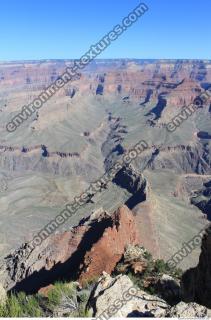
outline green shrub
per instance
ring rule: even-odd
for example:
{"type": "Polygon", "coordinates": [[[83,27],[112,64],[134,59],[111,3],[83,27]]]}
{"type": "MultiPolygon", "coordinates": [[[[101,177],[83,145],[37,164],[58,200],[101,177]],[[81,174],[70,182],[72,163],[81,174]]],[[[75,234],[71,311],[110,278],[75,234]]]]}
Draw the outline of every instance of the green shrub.
{"type": "Polygon", "coordinates": [[[163,261],[165,260],[159,259],[155,261],[154,265],[155,271],[156,273],[167,274],[171,271],[171,269],[168,264],[163,261]]]}
{"type": "Polygon", "coordinates": [[[14,294],[9,295],[7,301],[5,305],[0,307],[0,317],[41,317],[42,315],[42,311],[39,305],[38,300],[36,296],[27,296],[23,293],[21,292],[16,295],[14,294]]]}
{"type": "Polygon", "coordinates": [[[47,299],[44,304],[45,306],[53,312],[53,311],[55,308],[55,307],[59,306],[62,300],[62,298],[72,298],[70,299],[76,298],[76,292],[77,294],[76,285],[73,283],[68,283],[56,282],[51,290],[48,292],[47,299]]]}
{"type": "Polygon", "coordinates": [[[180,279],[182,275],[182,270],[178,268],[173,268],[168,265],[169,264],[164,261],[165,260],[159,259],[155,261],[154,266],[155,272],[158,274],[167,274],[173,277],[180,279]]]}

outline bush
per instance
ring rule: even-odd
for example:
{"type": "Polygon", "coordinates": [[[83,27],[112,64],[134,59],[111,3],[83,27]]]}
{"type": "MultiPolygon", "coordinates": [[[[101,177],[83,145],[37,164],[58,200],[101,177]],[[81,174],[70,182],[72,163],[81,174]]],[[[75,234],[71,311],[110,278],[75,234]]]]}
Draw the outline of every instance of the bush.
{"type": "Polygon", "coordinates": [[[42,311],[39,305],[38,301],[37,296],[26,296],[25,293],[20,293],[16,295],[14,294],[9,295],[6,303],[4,306],[0,306],[0,317],[41,317],[42,315],[42,311]]]}
{"type": "MultiPolygon", "coordinates": [[[[8,298],[6,304],[0,307],[0,317],[45,317],[53,314],[53,310],[61,303],[62,298],[68,297],[71,298],[75,298],[77,307],[76,293],[77,294],[76,288],[75,284],[71,283],[63,283],[58,282],[54,286],[49,292],[47,297],[38,294],[34,295],[30,295],[28,296],[23,292],[16,294],[12,294],[8,295],[8,298]]],[[[81,307],[83,314],[86,311],[81,307]]],[[[76,316],[78,316],[78,310],[76,310],[76,316]]]]}
{"type": "Polygon", "coordinates": [[[78,307],[77,298],[77,291],[76,284],[74,283],[68,283],[56,282],[51,290],[48,292],[47,299],[44,304],[47,310],[48,308],[52,313],[53,314],[57,306],[58,307],[62,309],[64,305],[67,305],[72,306],[73,309],[78,307]]]}
{"type": "Polygon", "coordinates": [[[163,261],[165,260],[159,259],[157,260],[156,260],[154,265],[155,271],[156,273],[165,274],[169,274],[171,271],[171,269],[168,264],[163,261]]]}

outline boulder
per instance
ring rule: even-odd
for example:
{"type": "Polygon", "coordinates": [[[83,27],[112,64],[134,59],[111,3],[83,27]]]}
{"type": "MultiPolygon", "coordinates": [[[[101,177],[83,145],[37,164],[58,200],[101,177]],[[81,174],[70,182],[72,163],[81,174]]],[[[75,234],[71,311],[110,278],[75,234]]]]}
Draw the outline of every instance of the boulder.
{"type": "Polygon", "coordinates": [[[196,303],[186,303],[182,301],[175,306],[172,307],[169,311],[168,316],[173,318],[199,318],[206,317],[208,312],[207,308],[196,303]]]}
{"type": "Polygon", "coordinates": [[[126,273],[127,271],[131,271],[136,274],[141,274],[147,267],[148,263],[146,258],[145,257],[146,250],[142,247],[138,245],[133,245],[129,244],[126,249],[124,253],[123,257],[118,265],[117,264],[116,271],[119,273],[126,273]]]}
{"type": "Polygon", "coordinates": [[[124,262],[129,262],[138,260],[139,261],[144,259],[144,254],[146,253],[146,249],[143,248],[143,247],[136,245],[137,246],[132,245],[128,245],[125,251],[124,256],[124,262]]]}
{"type": "Polygon", "coordinates": [[[134,316],[151,317],[164,317],[167,311],[170,307],[165,301],[155,296],[150,295],[143,291],[135,287],[129,277],[125,275],[120,275],[114,278],[105,273],[99,280],[91,295],[90,300],[90,306],[93,312],[93,316],[100,318],[121,317],[130,317],[134,316]]]}

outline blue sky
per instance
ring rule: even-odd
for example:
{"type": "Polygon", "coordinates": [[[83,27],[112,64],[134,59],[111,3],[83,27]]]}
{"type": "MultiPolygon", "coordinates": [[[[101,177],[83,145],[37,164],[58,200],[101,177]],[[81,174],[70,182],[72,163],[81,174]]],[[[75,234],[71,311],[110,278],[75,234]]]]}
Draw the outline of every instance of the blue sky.
{"type": "MultiPolygon", "coordinates": [[[[141,2],[134,0],[108,0],[104,1],[96,0],[85,1],[65,0],[7,0],[1,2],[0,13],[0,37],[1,41],[0,60],[14,60],[78,58],[100,39],[134,9],[141,2]]],[[[166,58],[211,59],[211,46],[210,36],[211,26],[210,18],[211,6],[211,0],[198,1],[192,0],[146,0],[145,2],[149,7],[149,11],[98,57],[101,58],[166,58]]]]}

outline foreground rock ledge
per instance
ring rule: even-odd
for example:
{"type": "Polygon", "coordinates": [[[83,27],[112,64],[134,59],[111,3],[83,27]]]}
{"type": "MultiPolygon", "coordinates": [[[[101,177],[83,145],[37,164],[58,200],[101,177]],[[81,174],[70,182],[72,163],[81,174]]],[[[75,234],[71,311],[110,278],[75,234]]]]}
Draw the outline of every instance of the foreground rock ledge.
{"type": "Polygon", "coordinates": [[[89,304],[89,308],[91,308],[93,316],[94,316],[98,319],[107,319],[110,317],[171,317],[177,317],[181,318],[186,317],[192,318],[193,317],[207,317],[207,308],[197,304],[198,303],[189,303],[181,302],[172,307],[166,303],[163,299],[145,292],[136,288],[127,275],[120,275],[114,278],[105,273],[101,277],[92,293],[89,304]]]}

